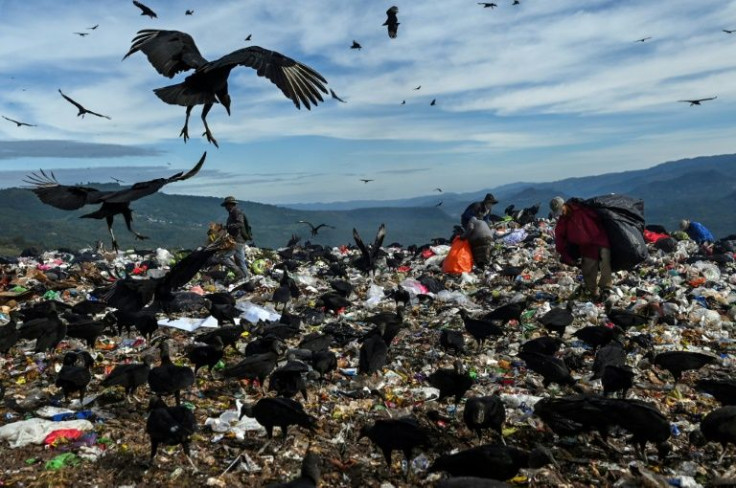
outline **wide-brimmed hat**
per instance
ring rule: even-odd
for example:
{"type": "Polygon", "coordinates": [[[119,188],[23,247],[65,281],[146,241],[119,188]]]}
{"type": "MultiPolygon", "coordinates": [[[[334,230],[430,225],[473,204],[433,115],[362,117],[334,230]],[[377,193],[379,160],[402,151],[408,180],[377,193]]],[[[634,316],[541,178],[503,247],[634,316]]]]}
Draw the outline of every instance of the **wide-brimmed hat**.
{"type": "Polygon", "coordinates": [[[238,202],[234,196],[227,196],[223,202],[221,204],[222,207],[224,207],[228,205],[229,204],[237,205],[238,202]]]}
{"type": "Polygon", "coordinates": [[[483,202],[485,203],[489,203],[494,204],[498,203],[498,202],[492,193],[487,193],[484,198],[483,202]]]}

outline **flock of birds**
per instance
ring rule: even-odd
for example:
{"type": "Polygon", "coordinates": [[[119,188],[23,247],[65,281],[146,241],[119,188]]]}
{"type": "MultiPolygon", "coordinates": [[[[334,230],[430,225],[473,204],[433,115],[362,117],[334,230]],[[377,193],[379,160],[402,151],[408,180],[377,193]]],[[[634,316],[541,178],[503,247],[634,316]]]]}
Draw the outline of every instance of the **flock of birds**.
{"type": "MultiPolygon", "coordinates": [[[[203,57],[191,36],[183,32],[172,30],[144,29],[134,38],[130,49],[123,59],[139,51],[143,52],[158,73],[168,78],[189,70],[194,70],[183,82],[154,90],[155,94],[166,104],[186,106],[185,122],[179,135],[186,142],[189,138],[188,123],[193,106],[203,105],[201,117],[207,141],[219,147],[206,120],[207,115],[215,103],[221,103],[230,116],[231,99],[228,91],[228,78],[231,70],[238,66],[250,67],[277,86],[288,99],[299,109],[303,106],[308,110],[324,101],[322,94],[328,94],[335,100],[342,103],[348,103],[332,89],[327,90],[325,78],[315,70],[280,53],[255,46],[239,49],[216,60],[210,61],[203,57]]],[[[388,36],[393,39],[398,36],[398,7],[392,6],[386,12],[387,19],[383,24],[387,29],[388,36]]],[[[60,95],[78,109],[78,117],[88,114],[107,119],[111,117],[90,110],[59,90],[60,95]]],[[[141,10],[141,15],[154,19],[158,17],[152,9],[140,2],[134,0],[133,4],[141,10]]],[[[718,98],[714,97],[680,100],[694,106],[718,98]]],[[[36,125],[2,116],[19,127],[36,125]]],[[[499,6],[491,2],[478,2],[482,7],[493,9],[499,6]]],[[[349,49],[360,50],[364,47],[354,39],[349,49]]],[[[652,40],[651,35],[633,41],[642,43],[652,40]]],[[[73,32],[83,38],[91,32],[73,32]]],[[[92,32],[98,28],[99,23],[86,29],[92,32]]],[[[434,97],[428,105],[435,106],[438,100],[434,97]]],[[[511,6],[521,5],[520,0],[513,0],[511,6]]],[[[733,34],[736,30],[722,29],[724,33],[733,34]]],[[[194,11],[187,8],[185,15],[193,15],[194,11]]],[[[253,36],[249,34],[244,41],[249,42],[253,36]]],[[[402,100],[401,105],[405,105],[407,100],[402,100]]],[[[419,90],[421,85],[413,89],[419,90]]]]}
{"type": "MultiPolygon", "coordinates": [[[[159,278],[137,279],[127,276],[89,292],[92,298],[71,306],[55,302],[39,302],[11,314],[11,323],[0,329],[0,353],[7,354],[23,340],[34,341],[36,353],[52,353],[63,339],[75,338],[84,342],[90,350],[67,351],[55,381],[66,399],[77,393],[82,405],[92,378],[93,351],[98,338],[116,329],[119,336],[133,328],[159,349],[160,363],[147,353],[140,363],[118,364],[100,384],[100,388],[122,387],[128,399],[146,383],[153,394],[145,427],[151,442],[150,464],[161,445],[181,445],[188,459],[191,438],[198,428],[196,417],[180,401],[206,366],[211,382],[252,381],[250,396],[259,400],[245,404],[239,415],[255,418],[271,439],[277,426],[285,444],[290,426],[301,428],[311,437],[319,434],[322,421],[305,409],[296,396],[308,399],[308,390],[329,381],[347,398],[361,398],[366,389],[342,391],[346,383],[335,377],[339,359],[357,358],[357,376],[368,384],[398,355],[414,357],[421,353],[413,342],[409,314],[444,314],[451,324],[454,311],[438,308],[430,295],[418,295],[415,306],[408,291],[398,286],[386,294],[396,302],[395,311],[383,311],[362,317],[363,328],[337,318],[342,310],[355,307],[354,296],[359,295],[353,268],[375,281],[383,271],[411,263],[429,246],[383,247],[387,229],[382,225],[369,245],[354,229],[355,252],[342,257],[319,245],[291,243],[278,251],[281,260],[270,273],[280,281],[270,300],[283,309],[280,321],[235,324],[239,314],[232,291],[254,291],[250,282],[232,290],[200,295],[177,291],[199,273],[206,273],[212,257],[227,245],[220,240],[190,253],[159,278]],[[221,326],[195,337],[184,353],[191,366],[173,363],[167,335],[159,335],[156,314],[172,315],[205,307],[221,326]],[[312,306],[299,298],[305,293],[291,274],[319,262],[324,263],[322,277],[330,283],[312,306]],[[228,363],[219,375],[213,371],[229,347],[235,350],[245,331],[250,335],[241,360],[228,363]],[[305,333],[302,324],[321,324],[319,332],[305,333]],[[175,404],[169,407],[162,398],[173,396],[175,404]]],[[[437,453],[427,471],[448,473],[436,486],[449,487],[507,486],[492,480],[512,479],[521,469],[560,465],[549,446],[555,438],[537,431],[533,449],[507,444],[504,434],[508,413],[497,386],[479,381],[464,366],[474,355],[494,353],[518,362],[528,370],[527,387],[543,398],[534,405],[533,414],[559,439],[595,434],[609,460],[627,455],[608,441],[613,433],[625,431],[637,457],[649,463],[648,444],[655,445],[660,464],[671,455],[671,421],[654,403],[628,397],[632,388],[639,392],[655,386],[635,382],[637,370],[669,371],[676,389],[693,387],[712,396],[724,405],[699,418],[700,428],[690,433],[692,446],[713,442],[723,445],[722,460],[729,444],[736,444],[736,382],[722,374],[711,374],[693,382],[684,373],[718,365],[717,355],[688,351],[656,351],[650,329],[660,323],[673,324],[678,320],[674,312],[655,301],[636,311],[606,303],[604,325],[576,325],[574,296],[566,300],[535,291],[536,284],[516,280],[524,268],[509,266],[500,269],[496,289],[510,288],[511,293],[499,302],[490,289],[480,288],[474,298],[494,307],[480,314],[460,308],[461,328],[445,327],[436,335],[436,347],[455,361],[452,368],[436,367],[429,375],[415,371],[418,379],[437,389],[438,394],[408,416],[364,422],[355,441],[366,437],[382,452],[392,477],[392,453],[399,450],[407,460],[406,479],[414,477],[411,460],[416,452],[437,453]],[[537,319],[545,334],[522,343],[514,355],[506,338],[536,300],[559,300],[559,305],[537,319]],[[461,423],[478,438],[479,445],[448,452],[459,440],[437,426],[461,423]],[[461,415],[449,417],[431,406],[433,401],[459,411],[465,400],[461,415]],[[573,340],[585,343],[589,350],[581,355],[569,347],[573,340]],[[630,357],[643,356],[639,365],[629,364],[630,357]],[[602,381],[599,394],[591,380],[602,381]],[[474,349],[466,345],[466,337],[473,338],[474,349]],[[558,393],[548,390],[555,383],[558,393]],[[580,378],[590,372],[590,381],[580,378]]],[[[308,449],[298,486],[317,486],[320,474],[320,456],[308,449]]],[[[429,291],[438,292],[453,282],[441,273],[426,272],[417,278],[429,291]]],[[[368,397],[383,398],[379,387],[372,387],[368,397]]],[[[6,399],[6,406],[23,411],[14,399],[6,399]]]]}
{"type": "MultiPolygon", "coordinates": [[[[353,229],[357,257],[347,263],[319,245],[299,246],[297,239],[278,252],[283,261],[273,271],[280,281],[270,300],[283,309],[280,321],[249,326],[234,320],[240,315],[232,292],[248,289],[251,284],[201,297],[178,291],[228,245],[222,239],[190,253],[160,278],[138,279],[123,277],[92,292],[96,300],[85,300],[72,307],[45,301],[13,313],[11,323],[0,329],[0,352],[7,355],[21,340],[35,341],[34,351],[50,353],[66,338],[81,339],[93,350],[98,338],[114,327],[119,335],[134,328],[159,348],[160,364],[147,354],[141,363],[118,364],[100,384],[102,388],[121,386],[129,398],[146,383],[153,394],[145,427],[151,443],[150,462],[154,460],[160,445],[181,445],[188,458],[189,443],[198,426],[193,412],[181,404],[181,393],[191,389],[204,366],[214,380],[213,367],[224,358],[227,347],[234,348],[245,331],[251,335],[242,360],[226,365],[221,374],[224,381],[249,380],[260,384],[259,401],[242,406],[241,415],[255,418],[266,430],[269,440],[278,426],[285,442],[291,425],[315,432],[321,423],[295,397],[307,398],[309,385],[332,380],[339,360],[335,350],[343,352],[358,341],[357,370],[360,377],[377,376],[392,358],[396,337],[408,328],[405,315],[411,296],[400,287],[389,291],[396,304],[396,312],[380,312],[365,319],[371,329],[362,332],[341,321],[326,318],[354,305],[351,299],[356,293],[347,270],[354,268],[374,279],[381,269],[395,269],[417,257],[424,248],[410,247],[388,255],[382,246],[387,230],[382,224],[370,245],[353,229]],[[169,341],[157,333],[157,314],[174,314],[204,306],[221,326],[197,337],[185,353],[191,367],[172,363],[169,341]],[[331,289],[321,294],[315,305],[293,313],[288,306],[304,293],[290,274],[317,261],[326,262],[331,289]],[[321,332],[303,334],[302,323],[322,323],[321,332]],[[262,387],[266,381],[276,397],[268,396],[262,387]],[[173,395],[175,405],[168,406],[162,398],[173,395]]],[[[539,394],[555,383],[566,394],[546,397],[534,405],[534,413],[559,438],[597,433],[609,457],[620,457],[622,453],[607,441],[612,431],[627,431],[638,457],[647,461],[647,444],[654,444],[661,463],[670,453],[671,424],[667,417],[651,402],[627,398],[637,372],[627,361],[633,351],[642,351],[651,365],[670,372],[677,387],[684,373],[719,363],[716,356],[690,351],[654,352],[651,334],[629,335],[629,330],[673,319],[667,312],[653,305],[648,315],[607,305],[606,316],[612,326],[588,325],[568,336],[567,329],[574,321],[572,298],[565,307],[556,307],[538,320],[549,333],[522,344],[516,356],[526,369],[542,377],[539,394]],[[599,395],[572,373],[588,369],[588,357],[560,353],[570,340],[583,341],[592,353],[591,379],[600,379],[603,389],[599,395]]],[[[480,445],[447,453],[448,443],[436,423],[457,421],[431,409],[407,417],[376,420],[360,427],[358,439],[367,438],[381,451],[391,471],[393,451],[402,452],[407,462],[406,478],[411,477],[411,459],[416,450],[439,451],[428,471],[451,475],[437,484],[443,487],[505,486],[488,480],[507,480],[523,469],[559,464],[549,448],[540,444],[530,450],[506,444],[503,434],[507,413],[500,396],[484,389],[481,395],[467,396],[478,383],[465,368],[462,357],[469,354],[464,340],[467,334],[476,342],[476,351],[503,350],[510,323],[518,323],[533,300],[531,290],[521,290],[523,297],[497,306],[479,316],[461,309],[462,331],[447,327],[437,336],[437,347],[457,357],[452,368],[437,368],[423,380],[439,391],[436,402],[464,403],[461,422],[479,438],[480,445]],[[486,432],[492,432],[493,442],[486,442],[486,432]]],[[[139,31],[124,59],[141,51],[160,75],[171,78],[182,72],[193,71],[183,82],[153,90],[164,103],[186,106],[185,121],[179,136],[188,141],[190,114],[200,104],[205,139],[219,146],[205,119],[215,103],[220,103],[230,115],[229,74],[237,66],[250,67],[277,86],[298,108],[319,105],[325,93],[342,102],[317,71],[280,53],[253,46],[239,49],[212,61],[203,57],[191,36],[181,31],[149,29],[139,31]]],[[[104,191],[81,185],[61,185],[52,173],[40,172],[27,177],[41,202],[68,211],[99,203],[99,209],[82,217],[106,220],[114,250],[118,245],[111,227],[115,215],[122,215],[129,231],[138,239],[147,238],[132,229],[130,202],[154,193],[167,184],[192,178],[203,167],[206,152],[190,171],[140,183],[119,191],[104,191]]],[[[700,429],[691,433],[692,444],[721,443],[724,457],[728,444],[736,444],[736,382],[728,378],[714,377],[698,379],[694,387],[713,396],[724,405],[701,418],[700,429]]],[[[96,360],[87,350],[67,352],[54,382],[66,399],[77,392],[83,404],[96,360]]],[[[316,486],[320,477],[320,457],[310,450],[304,457],[301,477],[286,486],[316,486]]],[[[391,39],[398,36],[398,7],[388,8],[384,25],[391,39]]],[[[86,108],[59,90],[60,95],[78,109],[78,116],[110,117],[86,108]]],[[[445,278],[440,275],[421,277],[428,289],[442,290],[445,278]]],[[[309,227],[312,236],[330,225],[298,221],[309,227]]],[[[507,266],[500,274],[514,279],[523,270],[507,266]]],[[[157,18],[155,11],[134,0],[142,15],[157,18]]],[[[432,307],[432,297],[419,295],[420,307],[432,307]]],[[[698,105],[715,97],[679,101],[698,105]]],[[[5,399],[9,407],[22,409],[14,400],[5,399]]],[[[19,127],[31,124],[3,117],[19,127]]],[[[496,8],[496,3],[478,3],[485,8],[496,8]]],[[[354,40],[351,49],[363,48],[354,40]]]]}

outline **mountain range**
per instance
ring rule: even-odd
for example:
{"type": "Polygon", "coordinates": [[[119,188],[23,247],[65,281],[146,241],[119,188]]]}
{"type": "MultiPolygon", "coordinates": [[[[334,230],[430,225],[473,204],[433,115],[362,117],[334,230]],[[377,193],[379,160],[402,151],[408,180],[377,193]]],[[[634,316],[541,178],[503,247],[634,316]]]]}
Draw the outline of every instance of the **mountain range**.
{"type": "MultiPolygon", "coordinates": [[[[541,203],[540,216],[546,216],[548,201],[555,196],[584,198],[607,193],[624,193],[645,200],[645,215],[648,222],[661,224],[670,229],[675,229],[682,218],[703,222],[717,237],[736,233],[736,155],[718,155],[668,162],[647,169],[568,179],[543,183],[520,182],[461,194],[435,192],[431,195],[391,201],[354,201],[277,206],[250,202],[241,203],[253,229],[255,244],[262,247],[277,248],[284,245],[294,233],[319,244],[336,245],[352,242],[352,228],[357,228],[364,240],[371,241],[379,225],[385,223],[388,231],[385,243],[422,244],[435,237],[448,237],[465,207],[491,191],[499,201],[492,211],[501,215],[505,207],[512,204],[519,208],[541,203]],[[322,228],[317,236],[310,236],[309,227],[298,220],[309,221],[316,225],[324,222],[336,228],[322,228]]],[[[46,249],[65,247],[76,249],[93,245],[100,239],[108,247],[110,240],[104,221],[77,218],[95,207],[70,212],[43,205],[29,189],[9,188],[0,191],[0,226],[4,231],[0,236],[0,253],[11,254],[31,245],[46,249]]],[[[204,243],[209,222],[224,222],[226,215],[218,198],[158,193],[131,203],[134,210],[134,228],[152,239],[136,243],[125,229],[121,219],[116,219],[114,231],[122,247],[164,247],[172,249],[196,247],[204,243]]],[[[99,189],[119,189],[118,184],[95,184],[99,189]]]]}

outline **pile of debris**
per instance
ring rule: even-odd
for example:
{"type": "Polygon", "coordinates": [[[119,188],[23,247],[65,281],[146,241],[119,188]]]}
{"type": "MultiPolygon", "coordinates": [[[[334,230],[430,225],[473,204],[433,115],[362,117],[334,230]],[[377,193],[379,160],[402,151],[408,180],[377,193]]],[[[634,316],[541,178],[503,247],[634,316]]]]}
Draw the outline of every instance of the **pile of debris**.
{"type": "Polygon", "coordinates": [[[632,272],[616,272],[613,292],[603,301],[587,301],[579,294],[579,270],[557,262],[549,221],[540,218],[498,239],[490,268],[460,275],[443,274],[442,263],[450,248],[446,241],[420,247],[374,246],[328,248],[297,244],[276,251],[248,249],[253,276],[248,282],[230,284],[232,277],[216,263],[217,249],[207,248],[176,256],[164,250],[102,254],[89,250],[1,258],[0,295],[0,442],[5,443],[2,486],[92,485],[105,486],[170,485],[255,486],[302,477],[306,487],[318,479],[321,486],[500,486],[447,477],[478,476],[537,486],[699,486],[736,476],[728,463],[716,463],[736,424],[736,413],[718,406],[734,403],[732,327],[736,318],[736,274],[732,242],[725,240],[723,253],[707,255],[693,241],[680,240],[670,252],[651,247],[649,258],[632,272]],[[113,372],[123,364],[146,373],[137,382],[113,372]],[[151,460],[151,439],[162,441],[151,460]],[[180,410],[171,395],[180,392],[180,410]],[[165,404],[151,400],[162,394],[165,404]]]}

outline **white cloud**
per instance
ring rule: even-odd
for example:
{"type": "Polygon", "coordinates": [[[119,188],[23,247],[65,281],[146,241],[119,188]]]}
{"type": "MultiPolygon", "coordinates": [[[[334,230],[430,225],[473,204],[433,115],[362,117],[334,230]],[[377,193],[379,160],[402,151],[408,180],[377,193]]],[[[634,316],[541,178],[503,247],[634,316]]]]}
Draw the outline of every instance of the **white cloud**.
{"type": "MultiPolygon", "coordinates": [[[[153,20],[141,16],[132,3],[83,0],[73,4],[48,0],[3,3],[4,28],[0,32],[0,114],[39,125],[20,129],[0,119],[0,140],[31,141],[40,139],[161,148],[150,164],[192,160],[191,153],[207,147],[201,137],[200,106],[191,113],[189,145],[177,140],[186,109],[162,103],[151,90],[184,80],[186,73],[169,80],[156,73],[141,52],[121,62],[137,30],[144,28],[176,29],[191,33],[203,55],[213,59],[250,44],[280,51],[319,70],[348,104],[338,104],[329,99],[310,112],[296,109],[275,87],[248,68],[236,68],[229,79],[234,109],[231,117],[216,105],[207,119],[222,148],[212,148],[208,166],[242,176],[230,187],[215,186],[211,193],[242,191],[263,201],[292,201],[299,198],[340,199],[358,197],[363,190],[390,198],[423,193],[440,179],[445,187],[461,191],[522,179],[533,169],[543,179],[606,172],[611,162],[625,159],[632,168],[703,153],[730,152],[729,121],[735,107],[736,38],[720,31],[736,27],[736,0],[645,2],[602,0],[526,0],[517,8],[504,1],[493,11],[464,0],[430,0],[399,5],[399,38],[389,39],[382,25],[388,5],[338,0],[311,0],[303,3],[224,0],[195,6],[193,16],[184,16],[185,5],[154,0],[148,3],[160,16],[153,20]],[[282,165],[285,172],[337,167],[348,163],[360,174],[406,168],[431,168],[424,172],[365,188],[347,186],[339,175],[311,175],[319,189],[295,188],[277,176],[246,179],[249,174],[282,165]],[[58,88],[90,109],[112,116],[112,120],[76,116],[76,109],[58,96],[58,88]],[[692,109],[676,100],[714,96],[719,99],[692,109]],[[101,25],[84,38],[72,34],[95,24],[101,25]],[[353,38],[363,45],[362,51],[349,50],[353,38]],[[279,156],[268,157],[269,144],[279,156]],[[633,42],[648,35],[653,38],[643,43],[633,42]]],[[[191,188],[207,193],[204,180],[191,188]]]]}

